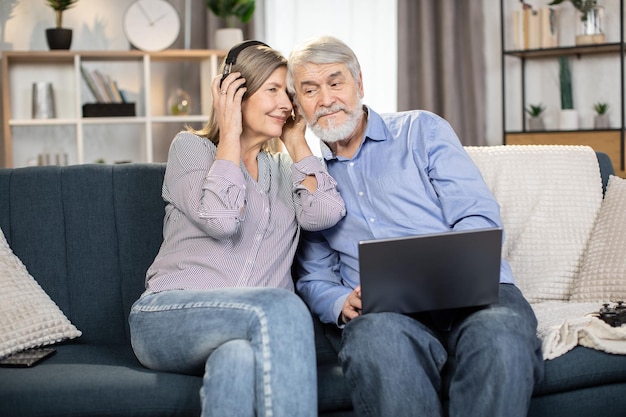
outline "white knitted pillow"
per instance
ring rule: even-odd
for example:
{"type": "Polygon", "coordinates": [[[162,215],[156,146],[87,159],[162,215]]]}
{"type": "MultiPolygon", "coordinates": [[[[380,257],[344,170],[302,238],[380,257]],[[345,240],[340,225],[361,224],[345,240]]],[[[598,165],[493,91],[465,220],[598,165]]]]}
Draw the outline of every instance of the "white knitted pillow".
{"type": "Polygon", "coordinates": [[[66,339],[79,337],[81,333],[67,318],[28,272],[22,262],[14,255],[7,242],[4,235],[0,229],[0,358],[25,349],[56,343],[66,339]]]}
{"type": "Polygon", "coordinates": [[[580,273],[575,282],[574,290],[571,299],[575,301],[626,301],[626,180],[615,176],[610,176],[605,196],[600,209],[583,261],[580,273]]]}
{"type": "Polygon", "coordinates": [[[569,300],[585,247],[602,201],[602,188],[597,159],[592,148],[580,146],[537,145],[466,147],[501,207],[505,238],[502,256],[510,263],[518,286],[530,302],[553,300],[569,300]]]}

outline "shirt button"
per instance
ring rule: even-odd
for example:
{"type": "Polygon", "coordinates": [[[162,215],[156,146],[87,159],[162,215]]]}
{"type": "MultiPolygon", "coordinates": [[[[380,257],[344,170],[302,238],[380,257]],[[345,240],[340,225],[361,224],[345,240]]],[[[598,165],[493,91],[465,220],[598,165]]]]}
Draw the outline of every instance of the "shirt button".
{"type": "Polygon", "coordinates": [[[358,193],[359,196],[363,196],[364,194],[364,192],[360,191],[358,193]]]}
{"type": "Polygon", "coordinates": [[[354,166],[354,162],[350,162],[349,165],[350,167],[354,166]]]}
{"type": "Polygon", "coordinates": [[[369,221],[371,222],[375,222],[375,218],[370,218],[369,221]]]}

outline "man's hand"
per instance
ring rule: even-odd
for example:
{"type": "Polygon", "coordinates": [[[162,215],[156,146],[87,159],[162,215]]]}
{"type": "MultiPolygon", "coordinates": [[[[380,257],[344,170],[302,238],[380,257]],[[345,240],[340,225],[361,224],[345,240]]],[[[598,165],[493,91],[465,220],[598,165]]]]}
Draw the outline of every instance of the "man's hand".
{"type": "Polygon", "coordinates": [[[353,291],[346,299],[342,308],[340,318],[343,323],[347,323],[351,320],[357,317],[361,314],[362,305],[361,296],[361,289],[359,284],[353,291]]]}

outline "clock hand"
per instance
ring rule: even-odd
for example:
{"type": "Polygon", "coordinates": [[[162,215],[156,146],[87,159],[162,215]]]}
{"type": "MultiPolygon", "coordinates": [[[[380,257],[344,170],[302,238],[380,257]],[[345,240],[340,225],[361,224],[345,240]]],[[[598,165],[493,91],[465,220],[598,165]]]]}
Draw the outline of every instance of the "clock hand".
{"type": "Polygon", "coordinates": [[[142,2],[138,2],[137,4],[142,13],[146,18],[151,26],[154,24],[150,17],[146,11],[143,7],[141,3],[142,2]]]}
{"type": "Polygon", "coordinates": [[[166,13],[162,15],[157,18],[153,21],[152,20],[151,24],[155,24],[158,21],[167,16],[167,13],[166,13]]]}

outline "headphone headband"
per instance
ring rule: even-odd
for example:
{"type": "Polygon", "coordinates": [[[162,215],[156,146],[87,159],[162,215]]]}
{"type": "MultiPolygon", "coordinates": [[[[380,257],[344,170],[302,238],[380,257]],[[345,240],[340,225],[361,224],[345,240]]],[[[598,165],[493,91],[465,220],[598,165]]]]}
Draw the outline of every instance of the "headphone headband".
{"type": "Polygon", "coordinates": [[[253,40],[250,40],[239,43],[232,47],[228,53],[224,64],[224,68],[221,80],[220,81],[220,88],[225,78],[231,73],[232,67],[236,62],[236,60],[240,52],[247,47],[259,45],[269,47],[268,45],[262,42],[253,40]]]}
{"type": "Polygon", "coordinates": [[[254,40],[247,40],[249,41],[244,41],[232,47],[229,52],[227,56],[225,61],[225,65],[234,65],[239,54],[242,50],[248,47],[258,45],[269,47],[268,45],[262,42],[254,40]]]}

